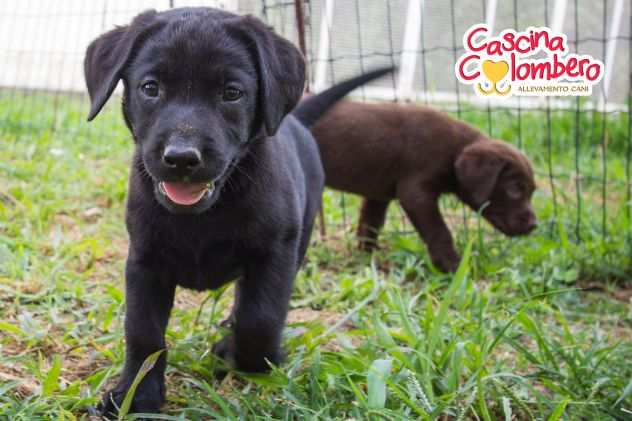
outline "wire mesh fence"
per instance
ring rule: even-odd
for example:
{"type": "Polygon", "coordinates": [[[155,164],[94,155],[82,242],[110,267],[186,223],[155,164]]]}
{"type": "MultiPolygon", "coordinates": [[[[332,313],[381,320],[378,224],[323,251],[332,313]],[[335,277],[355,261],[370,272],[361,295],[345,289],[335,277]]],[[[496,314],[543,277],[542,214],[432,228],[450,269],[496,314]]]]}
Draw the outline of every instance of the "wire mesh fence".
{"type": "MultiPolygon", "coordinates": [[[[114,127],[107,121],[86,125],[83,120],[87,107],[81,64],[87,43],[102,32],[129,21],[134,15],[149,8],[163,9],[191,5],[208,5],[258,15],[283,35],[298,44],[303,27],[311,90],[318,91],[342,79],[378,66],[396,64],[401,71],[354,93],[356,101],[409,101],[439,108],[475,125],[491,136],[516,144],[534,161],[539,187],[535,204],[544,226],[535,234],[586,245],[585,253],[628,255],[632,237],[631,209],[632,197],[632,119],[628,110],[631,88],[632,38],[631,34],[632,6],[625,0],[447,0],[303,0],[303,25],[297,24],[296,2],[292,0],[209,0],[201,1],[167,0],[115,0],[50,2],[43,0],[7,0],[0,4],[0,110],[0,136],[18,136],[27,140],[35,133],[69,132],[102,142],[128,136],[122,127],[114,127]],[[606,74],[590,98],[514,98],[507,100],[481,100],[455,78],[454,64],[463,51],[462,36],[468,27],[484,21],[497,33],[504,28],[524,29],[529,26],[548,26],[566,34],[572,51],[591,55],[604,61],[606,74]],[[610,243],[623,245],[615,248],[605,247],[610,243]]],[[[330,234],[347,234],[353,230],[358,199],[349,195],[329,192],[325,193],[326,223],[330,234]]],[[[460,227],[460,242],[482,229],[494,238],[485,225],[477,223],[474,214],[449,197],[441,204],[453,225],[460,227]]],[[[402,212],[392,210],[387,227],[393,236],[412,231],[402,212]]]]}
{"type": "MultiPolygon", "coordinates": [[[[347,77],[381,65],[399,64],[400,73],[356,92],[356,100],[411,101],[440,108],[475,125],[491,136],[513,143],[524,151],[534,162],[538,179],[537,209],[544,226],[537,234],[589,245],[585,251],[606,256],[614,251],[607,246],[622,241],[629,247],[632,227],[630,220],[631,205],[630,152],[632,147],[628,103],[630,95],[631,55],[630,21],[632,17],[630,3],[618,1],[484,1],[337,1],[307,1],[307,42],[312,88],[317,91],[347,77]],[[459,84],[453,69],[458,57],[463,53],[462,36],[470,26],[484,21],[497,33],[506,28],[524,29],[530,26],[547,26],[566,34],[572,51],[591,55],[605,62],[606,74],[603,82],[590,98],[514,98],[510,100],[482,100],[466,92],[465,86],[459,84]]],[[[328,223],[346,234],[354,224],[355,201],[346,194],[331,194],[328,223]]],[[[473,231],[482,228],[471,212],[449,199],[442,204],[453,225],[462,227],[460,239],[464,242],[473,231]]],[[[287,28],[285,34],[291,37],[295,30],[292,18],[293,2],[266,1],[262,7],[273,26],[287,28]]],[[[391,220],[390,229],[397,233],[411,231],[401,211],[391,220]]],[[[621,255],[629,255],[629,249],[624,247],[621,255]]]]}

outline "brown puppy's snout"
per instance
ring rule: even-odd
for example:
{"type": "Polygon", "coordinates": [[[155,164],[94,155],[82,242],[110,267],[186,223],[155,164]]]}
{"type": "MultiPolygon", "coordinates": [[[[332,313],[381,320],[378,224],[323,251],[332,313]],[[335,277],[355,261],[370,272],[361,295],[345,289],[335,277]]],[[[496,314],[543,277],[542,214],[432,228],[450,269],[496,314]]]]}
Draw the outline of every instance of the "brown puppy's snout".
{"type": "Polygon", "coordinates": [[[170,144],[163,150],[162,162],[165,166],[171,169],[176,169],[182,171],[192,171],[201,165],[202,159],[200,151],[195,147],[188,145],[170,144]]]}
{"type": "Polygon", "coordinates": [[[513,230],[519,235],[525,235],[530,233],[536,229],[538,225],[537,218],[532,210],[527,210],[519,214],[517,218],[517,229],[513,230]]]}
{"type": "Polygon", "coordinates": [[[523,217],[525,218],[525,222],[524,224],[526,232],[529,233],[536,229],[538,225],[538,222],[536,217],[533,213],[529,212],[527,216],[523,217]]]}

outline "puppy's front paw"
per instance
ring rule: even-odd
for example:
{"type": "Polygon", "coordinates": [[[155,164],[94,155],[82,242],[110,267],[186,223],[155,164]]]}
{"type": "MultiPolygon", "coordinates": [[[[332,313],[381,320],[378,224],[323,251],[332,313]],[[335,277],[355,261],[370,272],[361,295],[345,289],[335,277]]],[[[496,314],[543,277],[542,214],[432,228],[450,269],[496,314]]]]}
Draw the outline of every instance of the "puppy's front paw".
{"type": "Polygon", "coordinates": [[[363,252],[371,253],[374,251],[379,250],[379,247],[376,239],[373,239],[364,237],[360,237],[358,240],[358,249],[363,252]]]}
{"type": "Polygon", "coordinates": [[[222,359],[228,364],[230,368],[236,368],[235,357],[235,345],[234,336],[231,334],[229,334],[213,345],[212,350],[213,354],[222,359]]]}
{"type": "Polygon", "coordinates": [[[453,273],[457,270],[460,263],[460,256],[456,252],[452,251],[451,252],[447,252],[436,255],[436,254],[431,256],[433,264],[441,271],[445,273],[453,273]]]}
{"type": "MultiPolygon", "coordinates": [[[[129,413],[159,413],[162,404],[164,400],[163,394],[159,385],[156,391],[150,391],[145,388],[141,389],[140,386],[136,391],[130,409],[129,413]]],[[[128,386],[124,385],[118,385],[113,389],[105,393],[100,404],[98,405],[97,409],[104,418],[110,420],[114,420],[118,419],[119,410],[128,391],[128,386]]]]}
{"type": "Polygon", "coordinates": [[[217,356],[227,362],[230,367],[246,372],[266,372],[270,370],[269,362],[276,365],[282,362],[283,358],[283,353],[281,349],[276,350],[272,353],[265,353],[264,351],[255,349],[242,350],[238,350],[235,341],[234,334],[230,334],[225,337],[213,345],[212,352],[217,356]]]}

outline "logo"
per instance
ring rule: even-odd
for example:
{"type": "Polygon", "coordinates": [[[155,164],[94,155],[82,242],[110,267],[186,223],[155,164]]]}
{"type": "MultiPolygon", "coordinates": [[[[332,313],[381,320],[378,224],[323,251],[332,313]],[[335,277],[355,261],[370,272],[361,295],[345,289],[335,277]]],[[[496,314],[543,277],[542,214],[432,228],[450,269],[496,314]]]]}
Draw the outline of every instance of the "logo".
{"type": "Polygon", "coordinates": [[[523,32],[507,29],[501,32],[499,36],[491,36],[489,28],[485,23],[472,26],[464,35],[463,40],[465,52],[457,61],[455,65],[456,76],[461,83],[471,85],[478,96],[485,98],[491,97],[530,96],[590,96],[593,88],[603,78],[604,64],[590,55],[570,54],[566,34],[556,33],[546,27],[529,27],[523,32]]]}

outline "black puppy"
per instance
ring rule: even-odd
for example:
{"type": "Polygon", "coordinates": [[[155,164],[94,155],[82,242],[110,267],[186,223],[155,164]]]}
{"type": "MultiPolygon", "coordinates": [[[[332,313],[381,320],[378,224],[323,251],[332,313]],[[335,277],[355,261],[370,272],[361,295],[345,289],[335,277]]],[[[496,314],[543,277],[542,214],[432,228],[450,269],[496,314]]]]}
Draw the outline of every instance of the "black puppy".
{"type": "MultiPolygon", "coordinates": [[[[292,284],[309,242],[314,218],[320,204],[324,178],[317,147],[307,128],[294,117],[283,118],[295,107],[303,92],[306,65],[298,50],[254,18],[206,8],[187,8],[162,12],[148,11],[136,17],[130,25],[117,28],[96,39],[87,50],[84,70],[91,101],[89,120],[95,118],[120,80],[124,82],[123,115],[136,143],[131,170],[126,220],[130,241],[126,272],[126,361],[118,386],[104,396],[100,409],[104,415],[114,415],[144,360],[152,353],[165,348],[165,332],[177,285],[200,290],[217,288],[231,280],[237,280],[232,333],[214,346],[214,352],[241,370],[260,373],[281,359],[281,335],[286,317],[292,284]]],[[[131,409],[136,412],[157,412],[165,398],[164,375],[167,357],[164,352],[138,387],[131,409]]],[[[328,98],[340,98],[352,89],[391,70],[383,68],[328,90],[328,98]]],[[[313,121],[327,109],[323,107],[304,113],[313,121]]]]}

